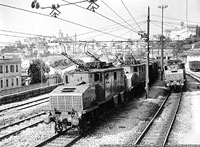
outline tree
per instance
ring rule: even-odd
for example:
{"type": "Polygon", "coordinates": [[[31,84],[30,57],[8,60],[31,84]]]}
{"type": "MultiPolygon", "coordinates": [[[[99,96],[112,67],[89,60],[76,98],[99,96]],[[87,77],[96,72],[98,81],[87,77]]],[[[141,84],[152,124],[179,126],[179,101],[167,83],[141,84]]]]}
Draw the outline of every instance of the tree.
{"type": "Polygon", "coordinates": [[[46,65],[45,64],[42,60],[36,59],[37,60],[33,60],[33,61],[30,65],[28,70],[28,74],[31,78],[31,84],[40,83],[41,83],[41,76],[42,78],[42,82],[46,82],[47,80],[46,76],[45,78],[45,73],[49,74],[48,73],[50,72],[50,68],[46,65]]]}

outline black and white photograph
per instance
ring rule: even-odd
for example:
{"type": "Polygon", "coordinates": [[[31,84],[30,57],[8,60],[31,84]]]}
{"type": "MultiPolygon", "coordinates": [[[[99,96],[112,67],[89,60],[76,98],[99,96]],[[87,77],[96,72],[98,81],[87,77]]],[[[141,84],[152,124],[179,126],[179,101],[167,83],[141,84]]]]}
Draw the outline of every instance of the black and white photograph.
{"type": "Polygon", "coordinates": [[[169,147],[200,146],[200,12],[200,0],[0,0],[0,147],[134,147],[169,147]]]}

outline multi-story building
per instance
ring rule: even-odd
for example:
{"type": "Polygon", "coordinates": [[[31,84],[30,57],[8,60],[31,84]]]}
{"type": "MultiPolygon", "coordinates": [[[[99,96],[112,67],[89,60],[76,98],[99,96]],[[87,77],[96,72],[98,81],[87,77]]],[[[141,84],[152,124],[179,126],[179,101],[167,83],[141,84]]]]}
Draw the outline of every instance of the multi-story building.
{"type": "Polygon", "coordinates": [[[21,59],[19,58],[6,58],[3,56],[4,57],[0,57],[0,90],[8,89],[17,87],[21,87],[21,59]]]}

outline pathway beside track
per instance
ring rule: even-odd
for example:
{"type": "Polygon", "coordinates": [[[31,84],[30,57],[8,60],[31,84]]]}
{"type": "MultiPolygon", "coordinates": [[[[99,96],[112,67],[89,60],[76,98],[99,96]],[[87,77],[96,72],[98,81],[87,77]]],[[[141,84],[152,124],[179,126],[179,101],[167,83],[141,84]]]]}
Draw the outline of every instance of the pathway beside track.
{"type": "Polygon", "coordinates": [[[165,146],[166,143],[174,122],[181,100],[182,95],[182,91],[181,93],[173,93],[168,97],[164,100],[161,106],[149,123],[138,138],[134,144],[137,145],[154,145],[165,146]]]}

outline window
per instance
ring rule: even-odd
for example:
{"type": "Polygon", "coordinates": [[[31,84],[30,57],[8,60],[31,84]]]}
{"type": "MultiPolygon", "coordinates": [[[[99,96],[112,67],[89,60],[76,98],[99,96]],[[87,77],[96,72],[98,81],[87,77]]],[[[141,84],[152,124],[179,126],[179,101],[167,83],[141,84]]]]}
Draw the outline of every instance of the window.
{"type": "Polygon", "coordinates": [[[6,65],[6,73],[8,73],[8,65],[6,65]]]}
{"type": "Polygon", "coordinates": [[[14,65],[10,65],[10,72],[14,72],[14,65]]]}
{"type": "Polygon", "coordinates": [[[1,80],[1,88],[3,88],[3,80],[1,80]]]}
{"type": "Polygon", "coordinates": [[[14,84],[14,79],[10,80],[13,82],[11,84],[13,88],[14,84]]]}
{"type": "Polygon", "coordinates": [[[114,80],[117,80],[117,72],[114,72],[114,80]]]}
{"type": "Polygon", "coordinates": [[[137,72],[137,67],[134,67],[134,72],[137,72]]]}
{"type": "Polygon", "coordinates": [[[4,66],[0,65],[0,73],[3,73],[3,67],[4,66]]]}
{"type": "Polygon", "coordinates": [[[17,77],[16,80],[16,85],[20,84],[17,82],[19,82],[17,77]]]}
{"type": "Polygon", "coordinates": [[[68,78],[68,76],[65,77],[65,82],[68,83],[69,83],[68,78]]]}
{"type": "Polygon", "coordinates": [[[100,80],[99,74],[97,73],[95,73],[94,78],[94,80],[95,82],[100,80]]]}
{"type": "Polygon", "coordinates": [[[97,81],[102,81],[102,75],[99,73],[95,73],[94,75],[94,79],[95,83],[97,81]]]}
{"type": "Polygon", "coordinates": [[[105,79],[109,79],[109,73],[106,73],[105,75],[105,79]]]}
{"type": "Polygon", "coordinates": [[[16,72],[18,72],[18,65],[16,65],[16,72]]]}
{"type": "Polygon", "coordinates": [[[8,79],[6,79],[6,87],[8,87],[8,79]]]}

